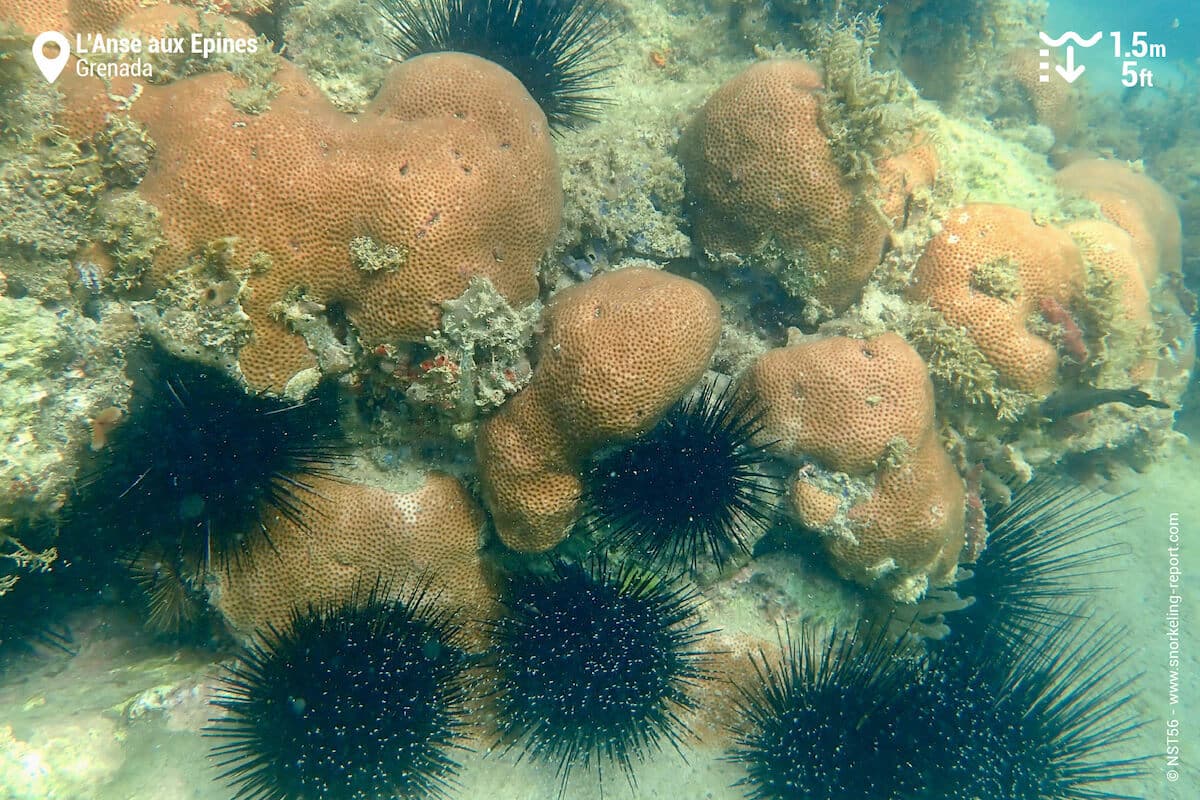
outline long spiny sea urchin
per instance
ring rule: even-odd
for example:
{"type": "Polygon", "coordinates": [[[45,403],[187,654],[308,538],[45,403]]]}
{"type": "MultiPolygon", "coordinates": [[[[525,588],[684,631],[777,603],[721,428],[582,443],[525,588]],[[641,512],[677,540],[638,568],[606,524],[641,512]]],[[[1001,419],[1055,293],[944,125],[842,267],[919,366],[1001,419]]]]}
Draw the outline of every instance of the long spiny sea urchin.
{"type": "Polygon", "coordinates": [[[606,103],[600,92],[607,86],[603,76],[612,67],[603,54],[617,34],[614,8],[608,0],[382,0],[384,19],[391,25],[390,39],[399,58],[409,58],[425,53],[449,51],[469,53],[493,61],[514,74],[541,107],[553,129],[574,129],[595,118],[606,103]]]}
{"type": "Polygon", "coordinates": [[[285,630],[269,629],[241,653],[237,662],[226,670],[212,704],[226,713],[212,720],[204,734],[224,740],[211,751],[222,779],[229,780],[239,800],[413,800],[446,797],[459,767],[454,752],[465,749],[462,731],[468,697],[468,659],[463,648],[462,628],[450,613],[435,608],[421,585],[390,599],[385,589],[379,586],[351,602],[297,610],[285,630]]]}
{"type": "Polygon", "coordinates": [[[295,402],[249,394],[219,370],[156,353],[140,377],[130,412],[111,433],[99,466],[82,482],[71,523],[85,526],[118,545],[129,562],[151,549],[176,558],[189,570],[206,569],[242,555],[251,536],[266,536],[272,515],[281,515],[304,527],[314,514],[308,501],[311,476],[330,476],[342,456],[333,386],[320,387],[311,399],[295,402]]]}
{"type": "Polygon", "coordinates": [[[602,450],[593,458],[585,474],[585,524],[608,546],[641,554],[665,569],[694,568],[706,557],[721,568],[738,551],[748,554],[754,539],[768,527],[774,513],[773,500],[778,490],[766,469],[767,451],[752,440],[761,430],[760,418],[752,402],[729,385],[722,389],[710,381],[673,407],[655,427],[633,440],[602,450]]]}
{"type": "Polygon", "coordinates": [[[509,749],[521,748],[534,759],[556,765],[562,793],[575,766],[603,773],[604,766],[617,766],[633,783],[634,767],[667,746],[678,750],[691,732],[683,716],[696,706],[692,691],[709,676],[704,624],[698,613],[698,595],[685,584],[642,571],[626,562],[617,567],[598,555],[586,565],[555,562],[551,574],[515,578],[504,601],[509,611],[491,628],[496,642],[496,699],[500,731],[509,749]]]}

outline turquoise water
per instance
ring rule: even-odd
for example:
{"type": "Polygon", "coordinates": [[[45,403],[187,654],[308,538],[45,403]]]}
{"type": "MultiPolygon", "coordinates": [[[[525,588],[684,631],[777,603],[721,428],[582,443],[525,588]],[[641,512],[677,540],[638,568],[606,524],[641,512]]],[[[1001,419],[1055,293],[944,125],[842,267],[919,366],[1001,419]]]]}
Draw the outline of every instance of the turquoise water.
{"type": "Polygon", "coordinates": [[[1161,62],[1163,79],[1182,85],[1187,79],[1178,72],[1181,65],[1194,64],[1198,54],[1194,32],[1198,21],[1195,10],[1184,3],[1167,2],[1138,4],[1104,3],[1085,4],[1069,3],[1051,3],[1048,11],[1045,24],[1052,34],[1071,29],[1088,36],[1101,29],[1106,34],[1102,42],[1078,53],[1082,62],[1092,68],[1095,74],[1104,73],[1103,82],[1097,81],[1097,87],[1118,92],[1120,63],[1116,59],[1116,41],[1111,37],[1113,32],[1123,33],[1120,52],[1127,52],[1133,33],[1143,31],[1166,47],[1168,58],[1161,62]]]}
{"type": "Polygon", "coordinates": [[[416,1],[318,0],[152,8],[120,0],[0,1],[0,724],[0,800],[412,797],[516,798],[1189,798],[1200,795],[1191,603],[1200,593],[1192,551],[1200,421],[1195,363],[1200,204],[1199,15],[1191,3],[950,2],[875,3],[708,0],[525,3],[516,33],[472,32],[444,49],[416,1]],[[762,677],[794,659],[785,645],[859,630],[857,642],[825,664],[848,693],[824,700],[801,667],[786,699],[815,707],[772,717],[762,677]],[[544,7],[582,7],[581,38],[546,56],[524,25],[553,25],[544,7]],[[1007,524],[1004,508],[1029,480],[1069,487],[1007,524]],[[1102,37],[1040,65],[1038,33],[1102,37]],[[33,44],[47,30],[62,33],[66,54],[33,44]],[[854,672],[870,652],[885,653],[877,672],[854,672]],[[1054,65],[1084,67],[1069,84],[1054,65]]]}

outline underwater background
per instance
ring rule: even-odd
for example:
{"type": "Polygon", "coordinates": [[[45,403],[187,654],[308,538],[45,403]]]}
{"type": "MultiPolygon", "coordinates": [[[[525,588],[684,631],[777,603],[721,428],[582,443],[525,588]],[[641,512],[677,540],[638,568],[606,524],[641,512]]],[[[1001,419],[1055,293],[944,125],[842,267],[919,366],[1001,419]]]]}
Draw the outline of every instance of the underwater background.
{"type": "Polygon", "coordinates": [[[0,0],[0,799],[290,798],[1188,798],[1200,796],[1194,602],[1200,385],[1195,364],[1200,262],[1200,12],[1192,2],[742,0],[0,0]]]}

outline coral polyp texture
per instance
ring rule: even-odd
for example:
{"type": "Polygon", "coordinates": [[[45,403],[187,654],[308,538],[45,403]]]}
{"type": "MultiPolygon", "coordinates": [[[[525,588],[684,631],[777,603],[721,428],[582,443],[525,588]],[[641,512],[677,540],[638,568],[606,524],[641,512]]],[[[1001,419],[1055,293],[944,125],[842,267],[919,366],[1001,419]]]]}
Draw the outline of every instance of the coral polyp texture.
{"type": "MultiPolygon", "coordinates": [[[[229,96],[245,84],[231,72],[200,74],[160,86],[143,86],[124,113],[145,128],[159,150],[137,192],[160,212],[165,244],[156,254],[146,280],[161,289],[214,245],[229,242],[222,267],[245,283],[237,297],[252,333],[236,355],[249,385],[282,393],[298,373],[318,367],[323,327],[303,325],[306,318],[335,306],[343,310],[364,346],[421,340],[438,329],[442,303],[461,295],[474,275],[487,278],[510,303],[523,306],[537,297],[536,264],[557,232],[562,201],[558,165],[543,112],[513,75],[489,61],[467,54],[435,53],[394,66],[371,104],[357,118],[338,111],[300,71],[280,60],[274,80],[280,89],[261,113],[241,111],[229,96]]],[[[93,120],[112,108],[102,87],[70,85],[73,106],[96,109],[93,120]]]]}
{"type": "MultiPolygon", "coordinates": [[[[1180,227],[1200,218],[1200,120],[1171,84],[1106,93],[1039,66],[1041,0],[174,0],[0,0],[0,643],[6,654],[0,700],[0,787],[24,781],[14,797],[105,798],[146,780],[196,787],[188,759],[130,758],[117,779],[90,780],[93,759],[61,756],[96,740],[41,729],[77,697],[115,727],[151,710],[172,729],[192,723],[214,661],[246,644],[222,691],[226,795],[252,800],[453,796],[461,751],[464,795],[543,795],[594,795],[596,774],[638,773],[637,796],[727,797],[715,759],[732,737],[747,778],[731,792],[756,798],[833,797],[1114,797],[1123,768],[1125,685],[1092,680],[1119,661],[1074,637],[1072,600],[1112,601],[1081,586],[1123,535],[1125,498],[1101,507],[1042,481],[1066,475],[1120,492],[1178,453],[1195,422],[1196,262],[1180,227]],[[47,81],[31,45],[47,29],[71,43],[61,75],[47,81]],[[467,755],[460,734],[510,758],[467,755]],[[485,691],[460,708],[464,681],[485,691]],[[672,771],[675,756],[695,757],[696,769],[672,771]],[[48,655],[64,670],[25,669],[48,655]]],[[[1147,647],[1144,626],[1129,631],[1129,648],[1147,647]]]]}
{"type": "Polygon", "coordinates": [[[1175,201],[1158,183],[1125,162],[1100,159],[1081,159],[1059,171],[1056,182],[1065,193],[1097,203],[1102,219],[1076,220],[1064,228],[1075,238],[1094,276],[1093,283],[1099,283],[1115,301],[1116,309],[1104,321],[1101,342],[1108,360],[1122,367],[1130,380],[1142,384],[1155,377],[1165,379],[1163,389],[1173,393],[1172,383],[1190,368],[1190,348],[1174,349],[1163,345],[1173,332],[1190,327],[1181,304],[1191,301],[1186,289],[1181,289],[1182,229],[1175,201]]]}
{"type": "Polygon", "coordinates": [[[141,7],[154,4],[153,0],[148,3],[136,0],[55,0],[9,0],[3,9],[5,19],[14,22],[32,35],[45,30],[100,32],[109,30],[122,18],[141,7]]]}
{"type": "Polygon", "coordinates": [[[1108,359],[1122,368],[1132,381],[1143,384],[1154,378],[1161,379],[1160,390],[1173,397],[1195,361],[1186,307],[1195,300],[1182,284],[1182,228],[1175,200],[1153,179],[1124,162],[1101,159],[1082,159],[1071,164],[1057,174],[1057,183],[1064,192],[1096,203],[1103,219],[1075,221],[1065,228],[1076,239],[1091,269],[1105,283],[1109,295],[1116,299],[1116,311],[1105,322],[1107,338],[1103,343],[1108,359]]]}
{"type": "Polygon", "coordinates": [[[482,425],[476,447],[483,493],[501,540],[512,549],[525,552],[547,551],[563,539],[579,514],[584,459],[603,444],[633,437],[651,428],[703,374],[716,347],[720,329],[720,312],[714,296],[699,283],[667,273],[643,268],[626,268],[601,275],[556,294],[545,310],[537,365],[529,384],[482,425]]]}
{"type": "Polygon", "coordinates": [[[931,240],[917,264],[908,294],[912,299],[927,302],[952,325],[965,330],[1004,386],[1035,396],[1044,396],[1053,390],[1058,380],[1059,354],[1053,341],[1030,330],[1032,321],[1052,309],[1069,310],[1082,296],[1085,268],[1078,247],[1066,232],[1046,224],[1038,224],[1026,210],[995,204],[970,204],[948,212],[940,233],[931,240]]]}
{"type": "Polygon", "coordinates": [[[792,480],[792,511],[803,525],[820,533],[836,568],[845,576],[904,601],[919,600],[929,587],[951,583],[965,539],[965,485],[942,445],[935,424],[933,387],[921,356],[897,334],[889,333],[867,340],[844,337],[817,338],[769,351],[755,360],[742,376],[741,389],[760,403],[762,430],[759,436],[775,453],[802,464],[792,480]]]}
{"type": "Polygon", "coordinates": [[[1063,144],[1069,140],[1075,131],[1079,120],[1079,97],[1072,85],[1064,81],[1049,81],[1041,79],[1045,72],[1040,66],[1048,60],[1035,54],[1036,43],[1030,43],[1028,47],[1013,52],[1006,58],[1004,74],[1010,77],[1019,89],[1031,108],[1034,122],[1049,128],[1053,133],[1058,144],[1063,144]]]}
{"type": "Polygon", "coordinates": [[[713,256],[731,253],[749,256],[773,244],[792,265],[775,270],[788,293],[812,300],[838,313],[854,303],[881,258],[890,229],[905,207],[905,198],[932,181],[937,161],[929,143],[916,143],[917,152],[877,164],[879,186],[864,188],[862,179],[852,180],[837,159],[822,117],[823,77],[816,66],[799,60],[773,60],[756,63],[720,87],[704,105],[680,138],[680,155],[695,206],[695,233],[698,243],[713,256]]]}
{"type": "Polygon", "coordinates": [[[1082,159],[1072,163],[1057,173],[1057,183],[1064,192],[1085,197],[1098,205],[1102,215],[1124,230],[1132,237],[1146,283],[1153,285],[1161,273],[1179,272],[1181,265],[1181,223],[1175,201],[1162,187],[1143,173],[1136,171],[1124,162],[1105,159],[1082,159]]]}
{"type": "Polygon", "coordinates": [[[428,588],[428,603],[458,613],[460,624],[476,643],[481,622],[496,615],[497,590],[492,573],[480,554],[483,512],[459,481],[445,474],[432,474],[415,479],[412,485],[396,491],[346,480],[320,480],[315,483],[303,527],[284,515],[275,517],[250,555],[215,575],[214,604],[231,626],[245,635],[273,627],[283,630],[294,608],[347,602],[361,586],[379,581],[395,586],[422,580],[428,588]]]}

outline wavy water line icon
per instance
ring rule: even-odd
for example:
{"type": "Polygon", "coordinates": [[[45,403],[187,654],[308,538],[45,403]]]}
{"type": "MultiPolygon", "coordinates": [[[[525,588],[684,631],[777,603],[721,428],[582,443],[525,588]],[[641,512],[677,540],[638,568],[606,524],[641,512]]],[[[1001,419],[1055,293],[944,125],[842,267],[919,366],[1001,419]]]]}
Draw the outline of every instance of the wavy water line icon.
{"type": "Polygon", "coordinates": [[[1049,46],[1054,47],[1060,46],[1069,40],[1083,47],[1090,47],[1096,44],[1103,36],[1103,31],[1099,31],[1089,38],[1085,40],[1073,31],[1067,31],[1057,38],[1051,38],[1045,31],[1040,31],[1039,36],[1043,42],[1049,46]]]}

